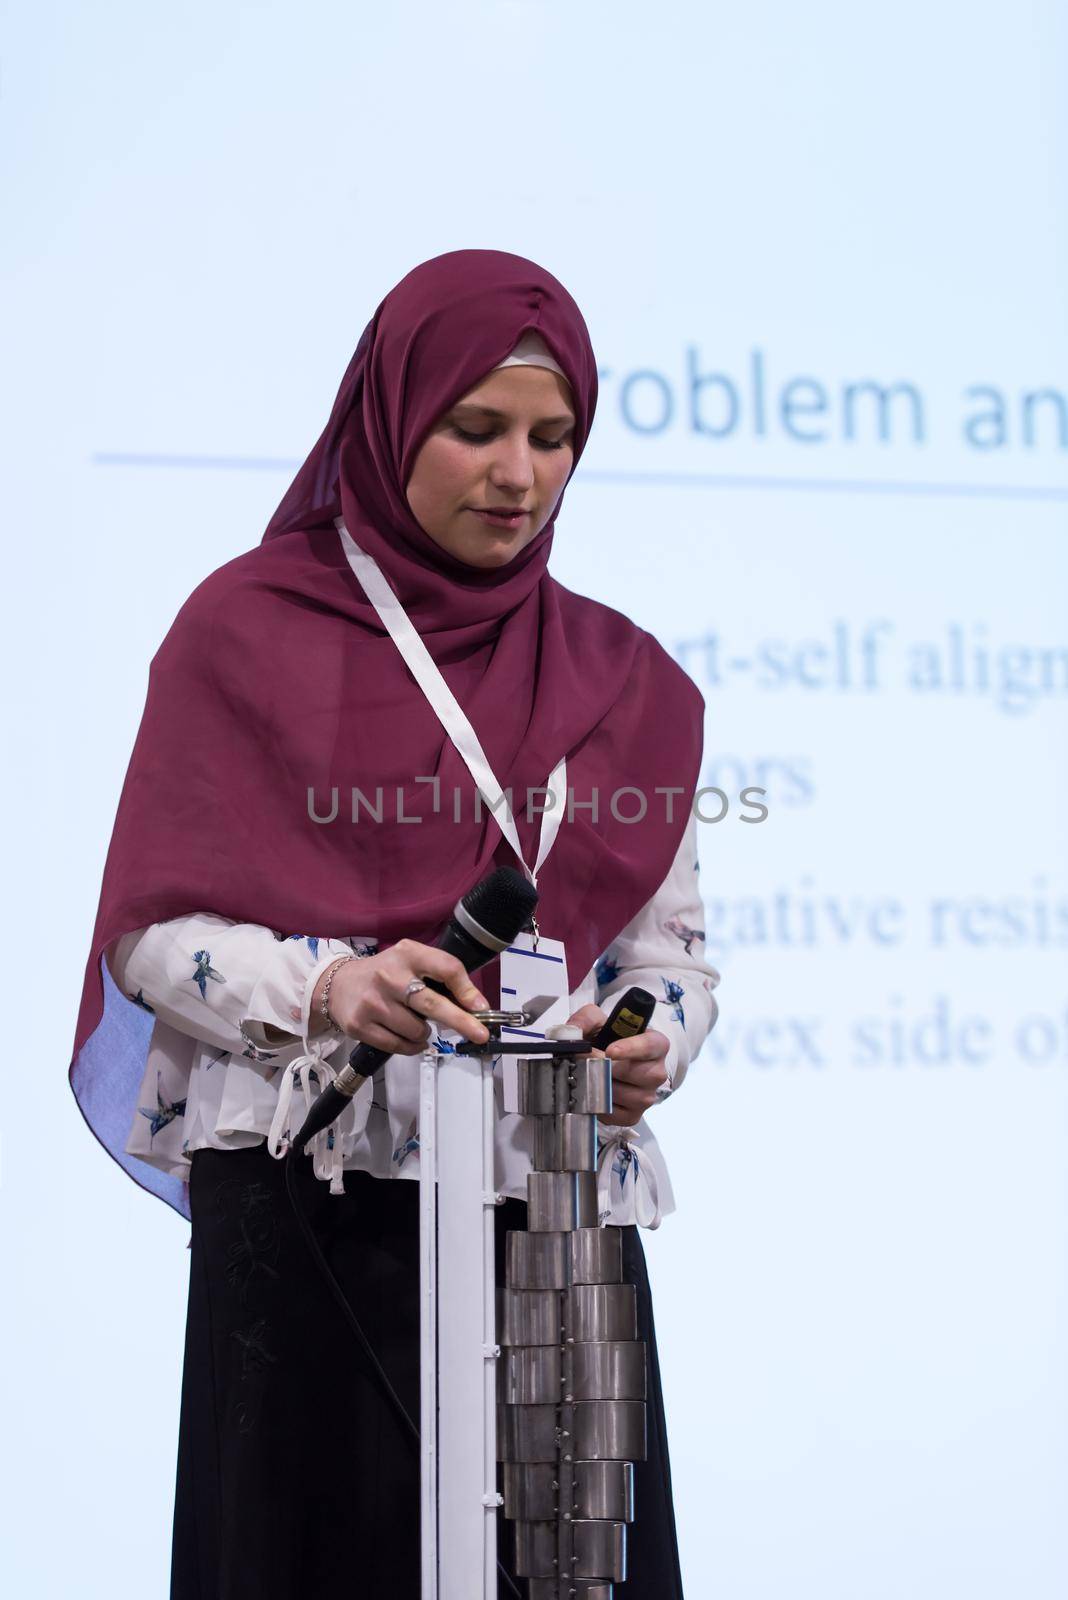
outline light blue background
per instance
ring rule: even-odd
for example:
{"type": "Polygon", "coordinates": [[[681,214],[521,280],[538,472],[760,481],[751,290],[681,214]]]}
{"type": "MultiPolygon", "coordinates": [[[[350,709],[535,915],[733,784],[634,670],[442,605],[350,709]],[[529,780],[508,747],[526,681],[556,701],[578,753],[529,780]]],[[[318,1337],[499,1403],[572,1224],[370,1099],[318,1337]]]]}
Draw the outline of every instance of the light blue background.
{"type": "MultiPolygon", "coordinates": [[[[566,282],[585,311],[604,374],[599,418],[556,534],[552,569],[563,582],[625,610],[687,660],[707,699],[706,776],[732,790],[769,772],[769,821],[701,829],[710,953],[722,970],[720,1027],[677,1098],[654,1112],[680,1207],[646,1243],[654,1284],[688,1600],[1052,1600],[1065,1594],[1068,993],[1065,986],[1067,455],[1057,404],[1068,406],[1066,14],[1059,4],[602,3],[145,5],[38,0],[6,9],[0,76],[4,176],[6,568],[17,584],[5,631],[11,699],[5,1085],[2,1136],[5,1575],[15,1593],[99,1600],[166,1595],[189,1230],[108,1162],[82,1124],[64,1080],[104,855],[154,651],[185,595],[206,572],[254,543],[324,421],[357,337],[385,291],[418,261],[454,247],[497,247],[536,257],[566,282]],[[989,686],[909,687],[916,646],[946,648],[952,624],[989,649],[989,686]],[[720,439],[687,424],[686,360],[739,385],[739,425],[720,439]],[[846,385],[912,383],[924,406],[923,440],[913,440],[902,401],[885,440],[859,399],[848,438],[846,385]],[[835,625],[879,639],[872,690],[830,676],[835,625]],[[975,384],[1006,396],[1007,443],[980,449],[961,430],[975,384]],[[854,1029],[910,1019],[900,1064],[859,1064],[854,1029]],[[820,383],[827,410],[783,422],[782,388],[800,376],[820,383]],[[789,1018],[814,1019],[823,1064],[788,1062],[789,1018]],[[986,1022],[987,1059],[967,1062],[958,1035],[965,1018],[986,1022]],[[764,432],[745,384],[754,349],[765,361],[764,432]],[[1049,693],[1004,694],[1006,673],[1036,684],[1048,649],[1049,693]],[[1027,443],[1020,396],[1050,389],[1027,443]],[[706,676],[707,635],[734,666],[717,683],[706,676]],[[758,921],[778,895],[791,896],[791,922],[758,921]],[[959,1032],[944,1049],[938,1007],[959,1032]],[[667,384],[676,410],[655,430],[667,384]]],[[[722,425],[722,384],[703,389],[705,426],[722,425]]]]}

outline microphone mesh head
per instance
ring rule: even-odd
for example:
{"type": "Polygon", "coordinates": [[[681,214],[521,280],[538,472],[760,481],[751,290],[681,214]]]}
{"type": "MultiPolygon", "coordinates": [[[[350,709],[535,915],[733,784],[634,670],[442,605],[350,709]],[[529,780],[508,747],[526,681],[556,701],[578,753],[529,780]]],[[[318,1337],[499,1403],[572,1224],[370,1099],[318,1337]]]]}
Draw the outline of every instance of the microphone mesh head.
{"type": "Polygon", "coordinates": [[[510,943],[527,925],[538,902],[537,891],[525,876],[512,867],[504,866],[495,870],[464,895],[460,903],[471,918],[498,939],[510,943]]]}

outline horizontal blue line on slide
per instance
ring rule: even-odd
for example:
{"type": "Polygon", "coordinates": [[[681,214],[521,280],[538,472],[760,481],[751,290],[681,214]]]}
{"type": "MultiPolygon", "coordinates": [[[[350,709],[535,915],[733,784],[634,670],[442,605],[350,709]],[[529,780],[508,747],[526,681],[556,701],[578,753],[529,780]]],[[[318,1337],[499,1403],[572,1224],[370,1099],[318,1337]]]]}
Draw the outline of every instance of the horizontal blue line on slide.
{"type": "MultiPolygon", "coordinates": [[[[773,490],[1068,501],[1068,486],[962,483],[927,481],[850,479],[759,475],[580,469],[573,482],[729,489],[769,489],[773,490]]],[[[91,458],[93,465],[151,467],[237,471],[296,471],[301,464],[298,459],[148,453],[96,452],[91,458]]]]}

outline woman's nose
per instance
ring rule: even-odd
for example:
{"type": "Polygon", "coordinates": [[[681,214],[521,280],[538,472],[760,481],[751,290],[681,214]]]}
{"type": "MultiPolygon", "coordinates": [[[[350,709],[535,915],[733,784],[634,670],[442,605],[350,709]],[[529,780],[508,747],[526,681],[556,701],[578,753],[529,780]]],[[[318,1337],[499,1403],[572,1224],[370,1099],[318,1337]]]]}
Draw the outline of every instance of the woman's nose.
{"type": "Polygon", "coordinates": [[[497,488],[520,493],[526,492],[534,484],[533,452],[526,440],[510,446],[505,445],[496,452],[489,474],[490,480],[497,488]]]}

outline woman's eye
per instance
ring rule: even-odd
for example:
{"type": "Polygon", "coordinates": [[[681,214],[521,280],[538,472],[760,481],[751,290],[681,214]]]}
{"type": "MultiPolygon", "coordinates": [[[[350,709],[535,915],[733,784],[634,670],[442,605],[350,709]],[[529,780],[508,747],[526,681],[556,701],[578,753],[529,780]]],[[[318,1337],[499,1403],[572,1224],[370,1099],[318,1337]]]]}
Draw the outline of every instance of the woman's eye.
{"type": "MultiPolygon", "coordinates": [[[[454,423],[453,427],[456,434],[467,443],[478,444],[484,443],[495,437],[492,432],[477,433],[466,430],[454,423]]],[[[556,450],[561,449],[566,441],[562,439],[558,441],[550,441],[534,437],[533,443],[546,450],[556,450]]]]}

